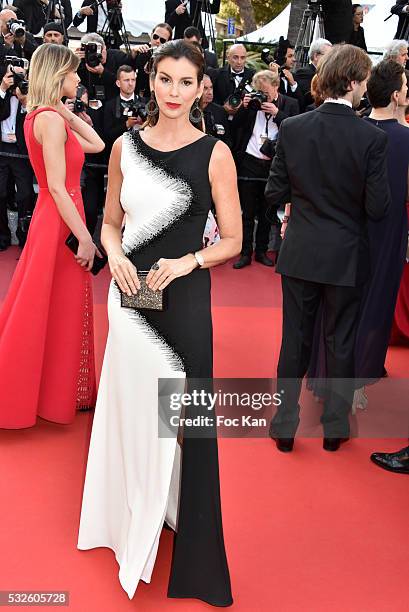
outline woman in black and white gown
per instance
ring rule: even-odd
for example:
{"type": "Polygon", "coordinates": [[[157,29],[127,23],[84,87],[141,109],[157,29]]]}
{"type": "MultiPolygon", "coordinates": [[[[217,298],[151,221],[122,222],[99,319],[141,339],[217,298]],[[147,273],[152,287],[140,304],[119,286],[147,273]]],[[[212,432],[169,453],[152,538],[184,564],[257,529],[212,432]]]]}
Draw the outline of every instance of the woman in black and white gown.
{"type": "Polygon", "coordinates": [[[224,545],[220,504],[217,439],[184,437],[182,451],[175,437],[158,438],[158,378],[177,378],[183,391],[186,379],[212,379],[212,333],[209,268],[226,261],[238,253],[241,247],[241,220],[234,163],[229,149],[221,142],[204,134],[190,123],[196,119],[200,128],[202,124],[198,101],[202,94],[203,58],[195,47],[181,40],[164,44],[154,55],[149,129],[125,135],[115,143],[110,161],[108,190],[102,237],[113,277],[108,298],[109,331],[91,439],[80,525],[78,548],[108,547],[113,549],[120,567],[119,580],[131,599],[140,579],[150,582],[164,520],[176,531],[168,596],[200,598],[214,605],[225,606],[232,604],[230,581],[224,545]],[[146,283],[151,289],[168,289],[168,308],[162,311],[121,308],[121,291],[131,296],[140,288],[137,271],[150,270],[146,283]],[[202,239],[208,213],[214,201],[221,238],[216,245],[202,249],[202,239]],[[124,214],[126,221],[123,237],[121,231],[124,214]]]}

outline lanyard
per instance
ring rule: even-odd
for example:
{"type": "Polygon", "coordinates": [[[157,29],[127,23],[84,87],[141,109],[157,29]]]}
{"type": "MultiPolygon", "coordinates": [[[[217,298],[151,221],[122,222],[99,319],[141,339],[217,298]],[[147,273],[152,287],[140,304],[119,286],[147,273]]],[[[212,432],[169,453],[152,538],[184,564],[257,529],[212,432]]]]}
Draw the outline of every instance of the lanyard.
{"type": "Polygon", "coordinates": [[[265,113],[266,124],[265,129],[266,136],[268,137],[268,130],[269,122],[272,117],[273,116],[269,113],[265,113]]]}

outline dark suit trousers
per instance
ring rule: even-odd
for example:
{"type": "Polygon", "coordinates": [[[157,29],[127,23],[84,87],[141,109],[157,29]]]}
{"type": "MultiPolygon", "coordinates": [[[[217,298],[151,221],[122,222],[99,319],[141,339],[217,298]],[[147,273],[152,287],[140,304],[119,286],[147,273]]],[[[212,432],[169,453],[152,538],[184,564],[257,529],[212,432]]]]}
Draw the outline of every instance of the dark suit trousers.
{"type": "MultiPolygon", "coordinates": [[[[86,167],[84,169],[84,183],[82,191],[86,224],[91,236],[94,234],[97,224],[99,211],[103,206],[105,198],[104,185],[104,181],[105,169],[86,167]]],[[[101,163],[99,159],[94,161],[92,157],[86,161],[94,163],[101,163]]]]}
{"type": "Polygon", "coordinates": [[[277,374],[277,392],[283,391],[282,403],[273,419],[272,426],[273,432],[279,437],[294,437],[299,421],[299,399],[302,382],[309,365],[316,317],[321,302],[323,313],[323,325],[328,377],[326,387],[327,391],[321,421],[323,425],[325,437],[349,437],[349,414],[354,392],[354,350],[363,286],[349,287],[326,285],[294,278],[282,275],[283,309],[283,334],[277,374]]]}
{"type": "MultiPolygon", "coordinates": [[[[7,207],[8,203],[8,188],[9,176],[13,177],[16,187],[15,199],[17,205],[19,221],[30,212],[32,212],[34,202],[33,179],[33,172],[30,164],[28,160],[19,158],[11,158],[0,156],[0,238],[10,240],[10,230],[8,226],[7,207]]],[[[17,144],[12,143],[1,143],[1,151],[20,154],[17,144]]],[[[16,232],[19,239],[23,237],[19,228],[16,232]]]]}
{"type": "Polygon", "coordinates": [[[271,226],[271,222],[266,218],[267,204],[264,194],[267,181],[251,179],[267,179],[268,177],[271,164],[271,160],[262,160],[246,153],[238,169],[238,175],[251,180],[238,180],[240,201],[242,210],[243,236],[242,255],[251,255],[253,251],[253,241],[255,218],[258,217],[258,222],[256,234],[256,252],[264,253],[267,251],[271,226]]]}

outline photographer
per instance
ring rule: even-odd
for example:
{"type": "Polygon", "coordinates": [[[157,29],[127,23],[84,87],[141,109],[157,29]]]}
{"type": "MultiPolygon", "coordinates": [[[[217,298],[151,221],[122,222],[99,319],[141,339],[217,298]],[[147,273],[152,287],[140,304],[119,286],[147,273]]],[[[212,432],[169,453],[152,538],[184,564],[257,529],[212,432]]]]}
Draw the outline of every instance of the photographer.
{"type": "Polygon", "coordinates": [[[165,17],[164,21],[170,25],[174,30],[174,39],[183,39],[185,29],[190,26],[194,26],[198,28],[203,39],[203,46],[207,48],[207,42],[201,18],[201,14],[202,10],[209,8],[209,14],[218,14],[220,10],[221,0],[210,0],[203,8],[202,0],[166,0],[165,5],[165,17]]]}
{"type": "Polygon", "coordinates": [[[237,107],[231,105],[228,100],[242,84],[242,81],[250,82],[255,72],[254,69],[246,68],[247,52],[246,47],[242,44],[234,44],[228,49],[227,56],[227,65],[215,71],[211,74],[214,90],[214,100],[217,104],[222,105],[228,114],[232,116],[237,112],[238,104],[237,107]]]}
{"type": "MultiPolygon", "coordinates": [[[[99,209],[102,207],[105,197],[104,188],[104,178],[106,169],[90,167],[88,164],[95,164],[104,165],[106,162],[104,151],[98,153],[86,154],[81,180],[82,193],[87,227],[90,234],[93,235],[97,225],[99,209]]],[[[103,109],[94,110],[89,105],[89,99],[88,92],[84,86],[80,84],[77,89],[77,94],[75,99],[65,99],[65,106],[95,130],[102,140],[103,138],[103,109]]]]}
{"type": "Polygon", "coordinates": [[[118,89],[116,83],[116,76],[118,68],[122,65],[127,64],[132,64],[132,59],[128,55],[117,49],[107,49],[104,40],[99,34],[93,33],[88,33],[83,36],[81,40],[81,47],[76,49],[76,53],[82,60],[78,70],[78,74],[83,85],[87,88],[90,98],[98,100],[102,103],[114,98],[118,93],[118,89]]]}
{"type": "MultiPolygon", "coordinates": [[[[0,44],[0,63],[5,55],[12,55],[30,60],[34,52],[38,45],[31,33],[27,31],[24,23],[17,19],[16,13],[9,9],[5,9],[0,12],[0,31],[1,35],[0,44]]],[[[5,71],[3,69],[0,76],[3,76],[5,71]]]]}
{"type": "Polygon", "coordinates": [[[279,91],[280,93],[291,97],[297,100],[301,110],[303,109],[304,101],[304,96],[296,81],[292,71],[296,65],[295,49],[288,39],[287,41],[282,37],[280,37],[278,46],[274,54],[275,64],[270,65],[271,70],[278,70],[280,78],[280,84],[279,91]]]}
{"type": "Polygon", "coordinates": [[[232,266],[236,269],[241,269],[251,264],[255,218],[258,217],[258,222],[255,240],[256,244],[255,260],[267,266],[273,266],[273,262],[266,255],[268,246],[271,223],[266,217],[267,206],[264,193],[272,159],[275,153],[275,145],[280,124],[285,118],[299,114],[298,102],[279,93],[280,78],[269,70],[264,70],[253,75],[252,86],[256,91],[245,95],[242,105],[233,120],[231,128],[234,134],[233,152],[238,168],[238,175],[246,180],[239,180],[239,191],[242,210],[243,238],[241,258],[232,266]]]}
{"type": "Polygon", "coordinates": [[[397,31],[394,38],[397,39],[407,38],[409,34],[409,4],[408,0],[397,0],[394,6],[392,6],[390,10],[392,14],[395,14],[399,16],[398,26],[397,31]]]}
{"type": "Polygon", "coordinates": [[[102,30],[107,21],[108,15],[108,8],[106,0],[102,2],[98,2],[95,0],[84,0],[81,7],[74,17],[73,24],[77,28],[87,18],[87,24],[86,29],[87,33],[98,32],[102,30]]]}
{"type": "Polygon", "coordinates": [[[213,84],[210,77],[205,73],[203,80],[204,88],[202,98],[202,107],[206,131],[208,135],[218,138],[226,143],[231,148],[230,134],[228,116],[223,107],[213,102],[213,84]]]}
{"type": "Polygon", "coordinates": [[[65,45],[66,41],[64,36],[64,32],[62,24],[55,22],[48,22],[44,27],[43,39],[43,43],[65,45]]]}
{"type": "Polygon", "coordinates": [[[136,80],[135,72],[131,66],[123,65],[118,70],[116,83],[119,89],[119,95],[111,100],[105,105],[104,114],[104,139],[106,143],[106,150],[107,156],[109,156],[112,146],[116,139],[126,131],[144,122],[147,116],[145,108],[148,99],[142,99],[135,94],[136,80]]]}
{"type": "MultiPolygon", "coordinates": [[[[26,115],[26,101],[28,84],[25,79],[26,71],[21,67],[8,65],[6,69],[6,73],[0,84],[0,115],[1,137],[0,149],[1,153],[10,153],[27,155],[27,149],[24,136],[24,123],[26,115]]],[[[7,212],[7,199],[6,194],[9,175],[13,177],[16,187],[16,200],[18,212],[18,226],[16,232],[20,247],[24,246],[27,234],[27,215],[31,215],[34,201],[33,180],[33,173],[30,163],[27,159],[12,157],[7,157],[0,155],[0,250],[7,248],[10,244],[11,235],[8,227],[7,212]]]]}
{"type": "Polygon", "coordinates": [[[53,6],[48,19],[49,4],[50,0],[14,0],[13,5],[18,8],[27,26],[27,28],[33,35],[38,35],[47,22],[47,20],[54,20],[63,21],[67,29],[71,24],[72,20],[72,9],[70,0],[60,0],[62,11],[62,16],[57,6],[53,6]]]}
{"type": "MultiPolygon", "coordinates": [[[[198,43],[202,48],[203,39],[201,35],[200,30],[194,26],[190,26],[185,29],[183,36],[184,40],[188,42],[193,42],[198,43]]],[[[208,50],[209,49],[204,49],[204,56],[206,64],[206,70],[209,68],[216,70],[218,69],[218,61],[217,54],[208,50]]]]}
{"type": "Polygon", "coordinates": [[[332,45],[327,39],[319,38],[312,42],[308,55],[310,60],[308,65],[298,69],[295,74],[294,77],[303,96],[303,101],[301,110],[305,110],[307,106],[311,105],[314,102],[311,94],[311,82],[317,71],[318,64],[324,56],[331,49],[332,45]]]}
{"type": "Polygon", "coordinates": [[[133,48],[132,53],[133,61],[132,66],[137,70],[136,87],[137,94],[143,97],[149,97],[150,93],[149,76],[149,66],[154,50],[166,42],[172,39],[172,29],[167,23],[160,23],[153,28],[150,38],[150,41],[149,45],[140,45],[133,48]]]}

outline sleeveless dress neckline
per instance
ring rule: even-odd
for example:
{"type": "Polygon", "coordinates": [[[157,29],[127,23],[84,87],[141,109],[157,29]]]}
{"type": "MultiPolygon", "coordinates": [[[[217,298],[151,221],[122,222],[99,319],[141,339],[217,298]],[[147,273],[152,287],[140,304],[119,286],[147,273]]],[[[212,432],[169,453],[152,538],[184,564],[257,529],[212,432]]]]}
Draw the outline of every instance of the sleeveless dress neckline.
{"type": "Polygon", "coordinates": [[[165,151],[160,150],[152,147],[146,143],[140,134],[140,130],[139,129],[136,133],[138,138],[146,148],[159,154],[166,154],[175,153],[186,149],[190,147],[196,143],[203,140],[207,138],[208,135],[206,134],[194,141],[188,144],[173,150],[165,151]]]}

